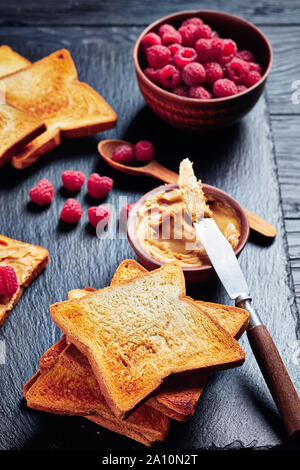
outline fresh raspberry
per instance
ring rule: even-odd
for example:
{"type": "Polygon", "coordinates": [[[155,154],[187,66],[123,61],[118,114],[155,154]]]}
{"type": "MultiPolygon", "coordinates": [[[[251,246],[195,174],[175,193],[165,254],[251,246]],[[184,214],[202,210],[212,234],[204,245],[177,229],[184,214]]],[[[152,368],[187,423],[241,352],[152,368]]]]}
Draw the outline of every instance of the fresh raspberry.
{"type": "Polygon", "coordinates": [[[212,31],[209,25],[205,24],[201,24],[203,25],[197,26],[197,31],[196,29],[195,34],[196,40],[201,38],[205,38],[209,39],[212,38],[212,31]]]}
{"type": "Polygon", "coordinates": [[[165,23],[159,27],[158,34],[161,36],[167,32],[170,33],[176,31],[175,27],[167,23],[165,23]]]}
{"type": "Polygon", "coordinates": [[[190,87],[188,91],[188,95],[190,98],[199,99],[209,99],[211,98],[211,94],[203,87],[201,86],[197,86],[195,87],[190,87]]]}
{"type": "Polygon", "coordinates": [[[180,84],[181,80],[181,75],[177,68],[174,66],[169,64],[160,69],[159,77],[160,79],[160,84],[165,88],[169,90],[171,90],[175,88],[180,84]]]}
{"type": "Polygon", "coordinates": [[[156,45],[150,47],[146,49],[146,56],[149,66],[155,69],[160,68],[167,64],[171,56],[171,52],[170,51],[166,46],[160,45],[156,45]]]}
{"type": "Polygon", "coordinates": [[[188,87],[185,85],[181,85],[177,87],[173,90],[173,93],[178,96],[187,97],[188,95],[188,87]]]}
{"type": "Polygon", "coordinates": [[[223,78],[223,70],[220,64],[216,62],[205,62],[204,66],[206,73],[206,81],[209,85],[213,83],[217,80],[221,78],[223,78]]]}
{"type": "Polygon", "coordinates": [[[255,60],[254,54],[251,51],[247,50],[241,50],[237,52],[236,57],[243,60],[247,62],[254,62],[255,60]]]}
{"type": "Polygon", "coordinates": [[[213,85],[213,94],[216,98],[225,97],[237,94],[238,92],[236,84],[232,81],[228,79],[224,78],[216,81],[213,85]]]}
{"type": "Polygon", "coordinates": [[[147,77],[149,79],[155,84],[157,85],[160,83],[159,78],[159,73],[160,69],[156,69],[149,67],[143,70],[144,73],[147,77]]]}
{"type": "Polygon", "coordinates": [[[104,205],[99,205],[101,206],[96,206],[88,208],[88,217],[90,224],[96,228],[98,226],[102,228],[103,228],[107,225],[109,221],[111,216],[111,212],[109,208],[108,207],[104,205]]]}
{"type": "Polygon", "coordinates": [[[181,26],[185,26],[191,24],[196,24],[194,25],[199,26],[203,24],[203,20],[201,18],[197,17],[192,17],[190,18],[189,18],[183,22],[181,26]]]}
{"type": "Polygon", "coordinates": [[[262,77],[260,73],[256,71],[249,71],[249,72],[246,76],[244,80],[244,84],[246,87],[250,87],[252,86],[259,81],[262,77]]]}
{"type": "Polygon", "coordinates": [[[13,268],[9,266],[0,266],[0,295],[3,295],[7,297],[11,297],[14,293],[15,294],[19,287],[19,285],[16,274],[14,268],[13,268]]]}
{"type": "Polygon", "coordinates": [[[77,200],[70,198],[68,198],[61,212],[60,217],[64,222],[69,223],[71,224],[76,223],[81,219],[83,213],[82,208],[80,204],[77,200]]]}
{"type": "Polygon", "coordinates": [[[183,68],[182,74],[182,78],[185,84],[189,86],[198,86],[205,82],[206,76],[206,74],[204,66],[202,64],[195,62],[192,63],[188,64],[183,68]]]}
{"type": "Polygon", "coordinates": [[[219,38],[208,39],[202,38],[196,41],[195,47],[198,54],[198,58],[200,62],[214,61],[218,60],[221,56],[223,52],[223,40],[219,38]]]}
{"type": "Polygon", "coordinates": [[[215,38],[219,38],[220,36],[218,32],[216,31],[212,31],[212,36],[210,37],[215,38]]]}
{"type": "Polygon", "coordinates": [[[39,205],[46,205],[51,203],[53,199],[54,195],[54,189],[52,183],[47,179],[41,179],[38,183],[36,187],[32,188],[29,192],[30,199],[35,203],[39,205]]]}
{"type": "Polygon", "coordinates": [[[261,75],[262,73],[262,69],[260,65],[260,64],[254,62],[250,62],[248,63],[249,65],[249,71],[255,71],[260,73],[261,75]]]}
{"type": "Polygon", "coordinates": [[[105,176],[101,177],[98,173],[94,173],[93,174],[92,173],[88,179],[87,186],[88,193],[93,197],[93,198],[98,199],[104,198],[111,190],[113,186],[113,180],[110,178],[105,176]]]}
{"type": "Polygon", "coordinates": [[[129,203],[125,205],[121,208],[120,215],[120,220],[123,225],[126,225],[128,220],[129,214],[132,208],[135,204],[133,203],[129,203]]]}
{"type": "Polygon", "coordinates": [[[193,47],[198,37],[197,36],[197,31],[199,26],[191,23],[184,26],[181,26],[178,30],[178,31],[181,35],[182,39],[182,42],[184,46],[193,47]]]}
{"type": "Polygon", "coordinates": [[[191,48],[187,48],[185,47],[176,52],[174,56],[174,62],[177,67],[181,69],[186,65],[189,63],[194,62],[197,60],[197,53],[195,49],[191,48]]]}
{"type": "Polygon", "coordinates": [[[179,50],[183,49],[183,46],[181,44],[174,43],[169,46],[168,47],[173,57],[179,50]]]}
{"type": "Polygon", "coordinates": [[[239,93],[243,92],[247,90],[247,87],[244,85],[237,85],[237,87],[238,93],[239,93]]]}
{"type": "Polygon", "coordinates": [[[125,165],[132,165],[134,162],[135,155],[134,154],[134,150],[131,146],[124,144],[125,145],[120,145],[115,148],[112,155],[112,160],[125,165]]]}
{"type": "Polygon", "coordinates": [[[237,53],[237,46],[235,42],[233,40],[229,39],[223,39],[223,51],[221,57],[219,57],[219,60],[220,64],[224,65],[229,62],[234,58],[237,53]]]}
{"type": "Polygon", "coordinates": [[[150,32],[145,35],[141,41],[142,46],[146,49],[149,47],[156,45],[160,45],[161,44],[161,40],[160,36],[153,32],[150,32]]]}
{"type": "Polygon", "coordinates": [[[247,75],[248,75],[249,69],[249,65],[247,62],[237,58],[235,58],[226,66],[227,70],[227,76],[229,79],[237,84],[243,84],[247,75]]]}
{"type": "Polygon", "coordinates": [[[85,179],[85,175],[83,172],[79,171],[74,171],[68,170],[63,172],[61,176],[63,184],[66,189],[70,191],[75,191],[73,192],[79,191],[84,183],[85,179]]]}
{"type": "Polygon", "coordinates": [[[148,141],[139,141],[135,146],[135,150],[136,160],[140,162],[148,162],[154,159],[155,155],[155,149],[152,143],[148,141]]]}
{"type": "Polygon", "coordinates": [[[172,44],[182,44],[182,38],[179,32],[175,30],[174,32],[166,32],[162,35],[161,40],[162,44],[166,46],[168,46],[172,44]]]}

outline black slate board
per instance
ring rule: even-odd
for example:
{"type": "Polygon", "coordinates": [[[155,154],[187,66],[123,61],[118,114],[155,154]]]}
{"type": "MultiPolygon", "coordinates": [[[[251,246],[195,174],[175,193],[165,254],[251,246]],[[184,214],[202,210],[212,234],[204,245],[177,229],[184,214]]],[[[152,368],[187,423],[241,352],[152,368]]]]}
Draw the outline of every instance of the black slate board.
{"type": "MultiPolygon", "coordinates": [[[[68,228],[58,222],[59,213],[67,195],[61,190],[60,175],[64,169],[79,169],[88,174],[94,171],[114,177],[115,187],[106,202],[117,206],[119,196],[128,196],[128,202],[133,202],[141,195],[158,183],[147,179],[139,180],[115,173],[99,159],[96,148],[100,135],[87,138],[65,143],[25,171],[19,173],[8,166],[0,171],[0,233],[44,246],[50,250],[51,261],[46,270],[27,290],[0,332],[0,339],[6,344],[6,363],[0,366],[0,449],[142,449],[141,445],[100,428],[80,418],[56,416],[27,409],[22,399],[21,386],[36,371],[39,356],[60,337],[61,333],[51,321],[48,308],[51,303],[65,299],[69,289],[88,285],[102,287],[108,284],[114,271],[123,258],[135,257],[126,239],[99,241],[87,223],[86,210],[93,203],[82,190],[78,197],[84,208],[86,214],[76,228],[68,228]],[[56,195],[50,209],[38,210],[28,203],[28,191],[42,177],[48,177],[55,185],[56,195]]],[[[107,31],[94,29],[68,28],[67,32],[60,28],[12,30],[0,30],[0,42],[9,44],[33,61],[60,47],[69,48],[77,65],[80,77],[100,91],[119,114],[117,129],[103,133],[101,138],[116,137],[130,140],[149,139],[156,143],[161,162],[176,170],[182,157],[188,156],[194,161],[198,176],[207,183],[216,185],[230,193],[249,209],[263,216],[279,228],[277,239],[270,246],[264,246],[257,240],[250,241],[239,259],[254,295],[254,302],[276,342],[293,380],[297,381],[297,366],[295,362],[296,330],[296,317],[293,313],[293,301],[279,191],[268,113],[264,97],[241,124],[222,132],[204,135],[192,135],[177,131],[160,122],[145,105],[138,90],[130,57],[132,43],[140,28],[109,29],[109,43],[107,43],[107,31]]],[[[164,443],[154,445],[154,449],[182,449],[254,447],[258,448],[278,445],[286,441],[286,433],[245,338],[240,341],[246,351],[247,360],[242,368],[215,374],[205,390],[193,419],[187,423],[172,423],[169,439],[164,443]]],[[[188,289],[194,297],[225,303],[229,301],[218,281],[188,289]]]]}

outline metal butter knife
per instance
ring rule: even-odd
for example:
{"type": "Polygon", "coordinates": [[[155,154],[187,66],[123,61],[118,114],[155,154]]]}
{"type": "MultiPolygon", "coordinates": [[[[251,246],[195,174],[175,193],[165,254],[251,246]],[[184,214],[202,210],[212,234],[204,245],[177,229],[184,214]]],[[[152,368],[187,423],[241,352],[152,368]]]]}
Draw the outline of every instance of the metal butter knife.
{"type": "Polygon", "coordinates": [[[246,280],[242,272],[235,254],[230,244],[220,231],[215,221],[211,218],[203,218],[198,222],[192,222],[196,232],[207,253],[213,267],[231,299],[235,300],[236,306],[246,309],[250,315],[250,319],[247,331],[248,339],[262,373],[284,422],[287,431],[290,436],[300,436],[300,404],[298,395],[284,365],[276,346],[271,337],[266,327],[262,323],[258,315],[251,306],[251,298],[246,280]]]}

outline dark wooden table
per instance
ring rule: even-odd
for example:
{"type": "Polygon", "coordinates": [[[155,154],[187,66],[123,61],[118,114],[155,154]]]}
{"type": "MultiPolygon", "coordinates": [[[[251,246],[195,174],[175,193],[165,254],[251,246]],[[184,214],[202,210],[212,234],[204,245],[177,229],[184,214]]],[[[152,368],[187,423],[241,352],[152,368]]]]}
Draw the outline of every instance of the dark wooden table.
{"type": "MultiPolygon", "coordinates": [[[[0,3],[0,43],[8,44],[32,62],[64,46],[70,50],[79,72],[79,77],[97,89],[115,109],[119,116],[117,128],[99,135],[65,143],[27,170],[19,172],[8,166],[0,170],[0,233],[47,247],[52,260],[44,273],[29,287],[0,332],[0,339],[6,345],[6,362],[0,366],[0,449],[142,449],[141,445],[96,426],[81,418],[57,416],[28,410],[22,398],[21,387],[37,368],[39,356],[60,337],[61,333],[51,321],[48,308],[51,303],[65,299],[69,289],[91,285],[99,288],[108,284],[118,264],[125,258],[135,257],[126,238],[99,240],[88,225],[86,212],[91,203],[83,190],[78,197],[86,213],[77,228],[68,229],[59,222],[59,213],[67,195],[61,189],[60,175],[64,169],[79,169],[88,174],[95,171],[114,178],[115,186],[107,201],[117,207],[119,196],[126,196],[131,203],[156,185],[157,181],[141,180],[116,174],[99,159],[95,145],[101,138],[150,139],[157,145],[160,160],[175,171],[182,157],[188,156],[194,161],[197,173],[204,181],[228,191],[249,209],[264,217],[277,226],[280,232],[273,244],[266,244],[252,236],[240,259],[254,296],[254,302],[277,344],[295,385],[299,387],[300,223],[299,105],[292,86],[300,77],[300,2],[293,0],[284,1],[254,0],[250,2],[217,0],[211,1],[94,1],[19,1],[0,3]],[[240,124],[221,132],[198,136],[175,131],[158,120],[145,105],[136,82],[131,57],[133,43],[143,27],[157,18],[174,11],[195,8],[212,8],[235,13],[252,21],[266,33],[274,48],[275,60],[265,93],[255,108],[240,124]],[[28,203],[28,191],[42,177],[48,177],[55,185],[56,195],[50,208],[38,210],[28,203]]],[[[191,421],[187,423],[172,422],[168,441],[154,445],[155,450],[181,449],[291,447],[277,411],[264,382],[247,341],[244,337],[241,342],[247,353],[246,364],[239,369],[218,373],[211,379],[191,421]]],[[[197,298],[228,303],[228,299],[218,281],[188,289],[189,293],[197,298]]]]}

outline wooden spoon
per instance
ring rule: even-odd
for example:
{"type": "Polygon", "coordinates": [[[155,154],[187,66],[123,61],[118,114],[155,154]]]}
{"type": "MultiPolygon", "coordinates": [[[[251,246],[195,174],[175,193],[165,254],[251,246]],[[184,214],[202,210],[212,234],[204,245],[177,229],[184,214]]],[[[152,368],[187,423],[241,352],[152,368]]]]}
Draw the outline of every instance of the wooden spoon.
{"type": "MultiPolygon", "coordinates": [[[[117,146],[125,144],[133,147],[133,144],[122,140],[115,139],[101,140],[98,145],[98,150],[103,159],[112,167],[121,172],[135,176],[149,176],[154,177],[166,183],[177,183],[178,174],[159,164],[157,160],[154,160],[142,166],[132,166],[121,164],[112,160],[112,155],[114,150],[117,146]]],[[[268,222],[246,209],[244,209],[248,217],[248,219],[251,230],[269,238],[274,238],[277,233],[277,229],[268,222]]]]}

